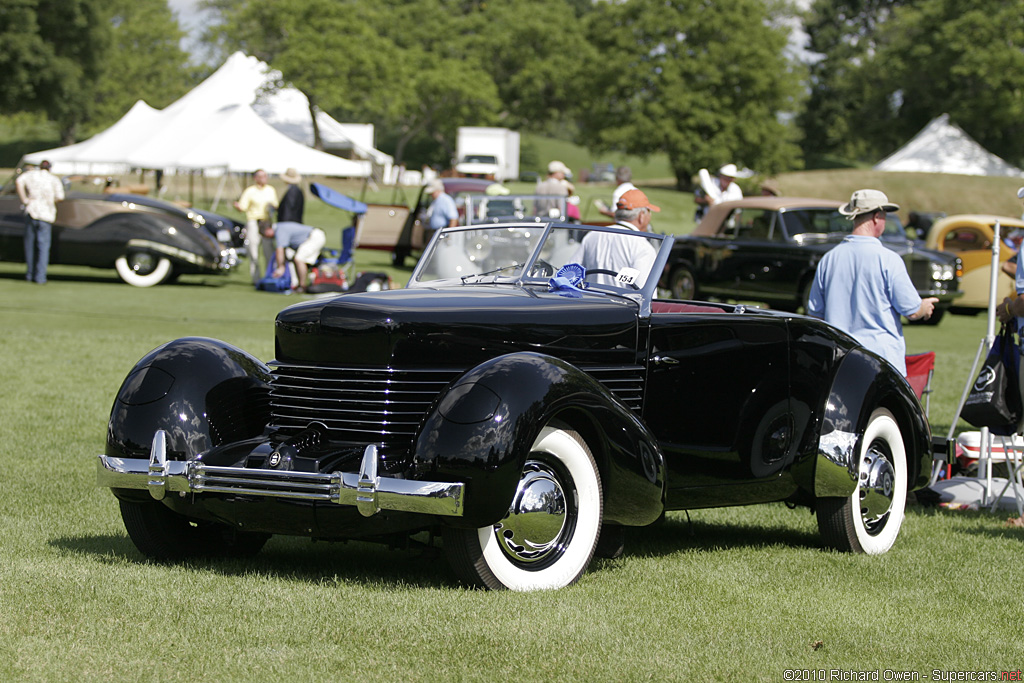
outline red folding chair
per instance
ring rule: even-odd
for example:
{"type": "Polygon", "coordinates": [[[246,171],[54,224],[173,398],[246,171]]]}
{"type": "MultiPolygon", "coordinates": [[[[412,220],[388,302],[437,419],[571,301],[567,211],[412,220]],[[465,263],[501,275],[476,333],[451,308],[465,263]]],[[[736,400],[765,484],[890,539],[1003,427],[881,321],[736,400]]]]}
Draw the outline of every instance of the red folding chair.
{"type": "Polygon", "coordinates": [[[926,416],[928,416],[930,407],[931,382],[934,371],[935,361],[935,352],[926,352],[907,356],[905,358],[907,370],[907,379],[919,399],[924,403],[926,416]]]}

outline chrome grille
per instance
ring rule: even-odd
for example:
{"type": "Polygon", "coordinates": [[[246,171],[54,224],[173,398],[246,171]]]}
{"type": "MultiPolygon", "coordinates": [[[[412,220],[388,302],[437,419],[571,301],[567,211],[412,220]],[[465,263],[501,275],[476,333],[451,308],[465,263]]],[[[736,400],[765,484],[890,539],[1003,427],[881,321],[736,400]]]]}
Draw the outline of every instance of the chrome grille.
{"type": "MultiPolygon", "coordinates": [[[[382,444],[384,452],[407,452],[421,421],[438,395],[465,371],[460,369],[417,370],[371,369],[291,364],[274,361],[271,365],[273,372],[270,396],[272,430],[295,434],[314,422],[322,423],[329,429],[331,440],[382,444]]],[[[638,367],[588,368],[587,372],[634,411],[640,413],[643,396],[643,368],[638,367]]]]}
{"type": "Polygon", "coordinates": [[[464,371],[455,369],[421,370],[367,369],[289,364],[274,362],[271,386],[271,427],[282,432],[296,432],[306,428],[310,422],[321,422],[331,431],[331,439],[363,443],[400,444],[405,448],[414,436],[418,425],[439,393],[464,371]]]}

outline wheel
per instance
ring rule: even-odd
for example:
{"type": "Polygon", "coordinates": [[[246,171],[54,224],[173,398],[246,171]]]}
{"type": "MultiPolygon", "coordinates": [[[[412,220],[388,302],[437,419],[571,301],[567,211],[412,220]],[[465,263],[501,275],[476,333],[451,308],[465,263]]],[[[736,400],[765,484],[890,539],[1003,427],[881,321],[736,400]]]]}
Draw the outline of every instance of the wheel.
{"type": "Polygon", "coordinates": [[[674,299],[690,300],[695,299],[697,294],[697,288],[695,279],[690,269],[684,266],[672,270],[669,280],[669,287],[674,299]]]}
{"type": "MultiPolygon", "coordinates": [[[[586,271],[584,279],[588,278],[592,275],[602,274],[614,277],[618,276],[620,272],[609,269],[598,268],[594,268],[586,271]]],[[[630,288],[637,290],[640,288],[634,283],[629,283],[630,288]]]]}
{"type": "Polygon", "coordinates": [[[905,448],[899,428],[891,413],[884,409],[876,409],[872,414],[864,434],[859,455],[857,488],[850,497],[844,498],[822,498],[817,501],[817,516],[819,529],[827,546],[844,551],[871,554],[883,554],[893,545],[903,521],[907,495],[908,479],[905,448]]]}
{"type": "Polygon", "coordinates": [[[269,534],[241,532],[226,525],[213,522],[193,522],[173,511],[158,501],[139,502],[120,500],[120,508],[123,521],[129,536],[139,551],[149,558],[159,561],[180,561],[200,557],[249,557],[258,553],[269,539],[269,534]]]}
{"type": "Polygon", "coordinates": [[[139,287],[148,287],[163,283],[172,275],[172,264],[166,257],[156,256],[147,252],[134,251],[120,257],[114,262],[118,274],[125,283],[139,287]]]}
{"type": "Polygon", "coordinates": [[[598,542],[602,520],[602,487],[599,473],[589,448],[576,431],[546,426],[533,445],[508,513],[496,524],[473,530],[446,528],[444,532],[445,553],[455,573],[466,581],[493,589],[507,589],[524,591],[560,588],[574,583],[588,567],[598,542]]]}

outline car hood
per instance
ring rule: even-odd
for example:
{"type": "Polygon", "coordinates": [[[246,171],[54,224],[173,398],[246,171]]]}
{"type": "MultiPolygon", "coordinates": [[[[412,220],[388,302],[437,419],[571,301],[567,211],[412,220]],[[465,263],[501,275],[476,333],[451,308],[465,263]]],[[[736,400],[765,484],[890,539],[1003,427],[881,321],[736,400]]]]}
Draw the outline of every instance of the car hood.
{"type": "Polygon", "coordinates": [[[577,299],[567,298],[541,290],[512,285],[490,285],[427,289],[405,289],[343,295],[296,305],[282,311],[276,319],[276,358],[280,362],[330,364],[355,367],[427,368],[468,368],[490,358],[507,353],[525,351],[550,354],[579,365],[630,364],[637,362],[637,304],[627,299],[596,294],[577,299]]]}

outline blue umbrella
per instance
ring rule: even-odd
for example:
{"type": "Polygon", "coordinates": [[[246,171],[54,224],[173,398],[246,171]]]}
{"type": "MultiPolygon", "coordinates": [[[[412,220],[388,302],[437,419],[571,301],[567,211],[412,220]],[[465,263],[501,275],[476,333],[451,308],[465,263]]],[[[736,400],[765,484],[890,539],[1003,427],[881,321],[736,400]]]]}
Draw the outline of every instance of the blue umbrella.
{"type": "Polygon", "coordinates": [[[358,214],[363,214],[367,212],[367,205],[346,195],[336,191],[322,184],[314,183],[309,184],[312,194],[333,207],[358,214]]]}

